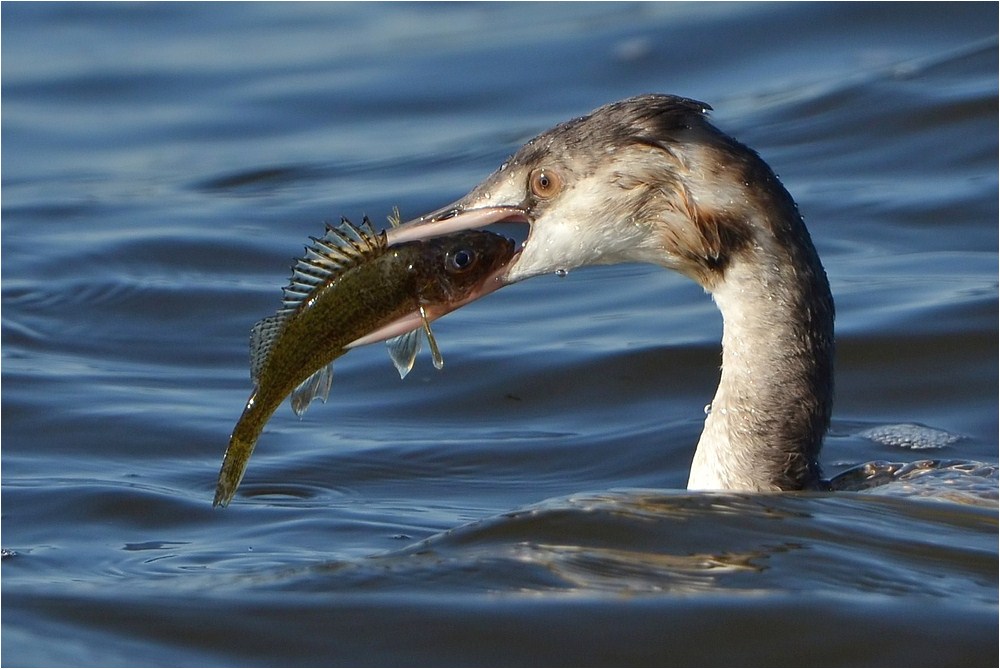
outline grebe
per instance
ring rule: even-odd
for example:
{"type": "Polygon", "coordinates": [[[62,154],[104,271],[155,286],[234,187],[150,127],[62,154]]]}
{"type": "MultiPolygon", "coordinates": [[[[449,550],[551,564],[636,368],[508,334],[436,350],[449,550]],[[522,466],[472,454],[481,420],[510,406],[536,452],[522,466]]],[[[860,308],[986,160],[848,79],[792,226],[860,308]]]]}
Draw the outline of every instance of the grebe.
{"type": "Polygon", "coordinates": [[[448,206],[388,231],[390,244],[508,221],[529,224],[528,238],[502,278],[507,283],[587,265],[638,262],[659,264],[693,279],[711,294],[723,317],[722,376],[693,459],[687,488],[698,490],[766,491],[827,489],[817,458],[830,421],[833,395],[834,303],[824,268],[792,197],[757,153],[715,128],[707,121],[708,104],[669,95],[643,95],[603,106],[590,114],[559,125],[533,139],[466,196],[448,206]]]}

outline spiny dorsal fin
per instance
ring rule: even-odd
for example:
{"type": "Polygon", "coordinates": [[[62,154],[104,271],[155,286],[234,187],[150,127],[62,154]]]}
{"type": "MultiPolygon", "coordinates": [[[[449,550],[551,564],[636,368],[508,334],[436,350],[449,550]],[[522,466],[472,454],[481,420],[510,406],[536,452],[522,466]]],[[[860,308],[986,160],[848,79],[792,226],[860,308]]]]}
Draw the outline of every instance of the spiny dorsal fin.
{"type": "Polygon", "coordinates": [[[393,229],[401,225],[401,216],[398,207],[394,206],[392,212],[387,219],[393,229]]]}
{"type": "Polygon", "coordinates": [[[320,238],[311,237],[312,245],[305,248],[305,255],[296,261],[289,285],[284,288],[283,309],[278,313],[294,311],[312,292],[316,287],[329,281],[344,272],[364,262],[373,255],[383,252],[387,247],[385,232],[376,233],[367,215],[360,226],[355,226],[345,218],[337,228],[327,223],[325,235],[320,238]]]}
{"type": "Polygon", "coordinates": [[[316,289],[335,279],[341,274],[384,252],[387,247],[386,232],[376,232],[369,218],[365,216],[360,226],[356,226],[344,217],[339,226],[327,224],[325,234],[320,238],[310,237],[312,244],[306,247],[304,255],[296,261],[292,268],[292,276],[288,285],[284,287],[282,308],[273,316],[260,320],[251,330],[250,347],[251,378],[255,384],[270,352],[271,347],[283,328],[286,321],[316,289]]]}

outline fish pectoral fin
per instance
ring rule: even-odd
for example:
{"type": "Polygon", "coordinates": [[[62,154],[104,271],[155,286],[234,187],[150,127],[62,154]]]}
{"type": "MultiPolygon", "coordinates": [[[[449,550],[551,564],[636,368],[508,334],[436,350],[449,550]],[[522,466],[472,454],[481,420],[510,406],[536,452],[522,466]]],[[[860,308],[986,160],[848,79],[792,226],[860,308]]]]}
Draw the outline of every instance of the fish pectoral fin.
{"type": "Polygon", "coordinates": [[[423,304],[419,307],[419,312],[423,330],[427,338],[429,346],[431,350],[433,364],[435,368],[439,370],[443,368],[444,364],[443,358],[432,331],[430,327],[430,322],[427,317],[423,304]]]}
{"type": "Polygon", "coordinates": [[[333,364],[331,363],[318,370],[297,387],[290,395],[291,407],[296,416],[301,418],[313,400],[318,398],[326,403],[332,383],[333,364]]]}
{"type": "Polygon", "coordinates": [[[415,329],[385,341],[390,356],[399,374],[401,379],[405,378],[413,366],[417,354],[421,347],[419,335],[420,329],[415,329]]]}
{"type": "Polygon", "coordinates": [[[385,341],[391,358],[402,380],[410,372],[414,364],[416,356],[421,349],[420,332],[424,333],[428,341],[432,356],[432,360],[435,368],[440,370],[444,364],[442,356],[430,326],[424,307],[420,306],[418,311],[421,325],[420,327],[385,341]]]}

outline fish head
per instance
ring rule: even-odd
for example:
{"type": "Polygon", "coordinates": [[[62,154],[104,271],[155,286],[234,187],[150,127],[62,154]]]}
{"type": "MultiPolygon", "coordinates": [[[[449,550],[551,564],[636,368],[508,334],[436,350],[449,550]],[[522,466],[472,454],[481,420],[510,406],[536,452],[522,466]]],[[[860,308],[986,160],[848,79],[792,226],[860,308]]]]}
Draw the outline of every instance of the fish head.
{"type": "Polygon", "coordinates": [[[439,318],[506,285],[503,277],[513,259],[518,255],[514,240],[487,231],[465,230],[421,241],[402,242],[389,248],[389,271],[397,271],[402,265],[412,276],[417,308],[394,321],[372,331],[350,343],[346,348],[351,348],[398,337],[422,327],[439,318]]]}
{"type": "Polygon", "coordinates": [[[430,317],[436,318],[498,289],[504,285],[501,278],[511,260],[516,256],[516,247],[513,240],[488,231],[466,230],[456,233],[419,242],[409,271],[417,273],[420,299],[430,317]]]}

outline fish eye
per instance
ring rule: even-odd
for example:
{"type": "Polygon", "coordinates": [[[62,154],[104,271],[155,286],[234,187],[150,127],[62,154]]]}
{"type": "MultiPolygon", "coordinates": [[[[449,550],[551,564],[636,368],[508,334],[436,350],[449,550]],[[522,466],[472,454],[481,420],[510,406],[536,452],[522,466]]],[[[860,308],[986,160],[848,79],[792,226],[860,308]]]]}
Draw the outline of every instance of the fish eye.
{"type": "Polygon", "coordinates": [[[449,254],[446,260],[447,268],[451,271],[464,271],[470,268],[476,262],[476,256],[475,252],[467,249],[460,249],[449,254]]]}
{"type": "Polygon", "coordinates": [[[529,186],[532,193],[539,198],[548,199],[558,194],[562,189],[563,185],[563,181],[559,173],[549,168],[537,168],[530,173],[529,180],[529,186]]]}

